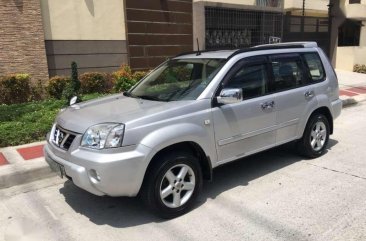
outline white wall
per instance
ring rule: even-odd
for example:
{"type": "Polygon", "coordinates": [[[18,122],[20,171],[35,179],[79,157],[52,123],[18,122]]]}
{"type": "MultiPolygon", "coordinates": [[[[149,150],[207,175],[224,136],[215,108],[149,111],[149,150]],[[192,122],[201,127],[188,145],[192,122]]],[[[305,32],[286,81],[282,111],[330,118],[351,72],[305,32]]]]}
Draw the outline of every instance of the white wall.
{"type": "Polygon", "coordinates": [[[366,64],[366,47],[337,47],[337,49],[336,68],[339,69],[352,71],[355,64],[366,64]]]}
{"type": "Polygon", "coordinates": [[[46,40],[126,40],[125,21],[123,0],[41,0],[41,5],[44,31],[46,40]]]}

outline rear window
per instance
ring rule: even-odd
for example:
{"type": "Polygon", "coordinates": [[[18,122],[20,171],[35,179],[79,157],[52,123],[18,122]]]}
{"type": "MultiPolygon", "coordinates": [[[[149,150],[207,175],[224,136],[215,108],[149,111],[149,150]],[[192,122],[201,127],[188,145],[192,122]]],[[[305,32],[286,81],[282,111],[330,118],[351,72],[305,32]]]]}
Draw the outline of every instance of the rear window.
{"type": "Polygon", "coordinates": [[[317,82],[321,81],[325,79],[325,72],[320,58],[318,54],[316,53],[305,53],[304,56],[304,58],[309,70],[310,82],[317,82]]]}
{"type": "Polygon", "coordinates": [[[274,55],[270,57],[273,72],[274,80],[274,87],[275,91],[281,91],[289,89],[296,88],[302,86],[306,84],[306,78],[304,74],[304,70],[302,61],[300,55],[294,54],[284,54],[280,55],[274,55]]]}

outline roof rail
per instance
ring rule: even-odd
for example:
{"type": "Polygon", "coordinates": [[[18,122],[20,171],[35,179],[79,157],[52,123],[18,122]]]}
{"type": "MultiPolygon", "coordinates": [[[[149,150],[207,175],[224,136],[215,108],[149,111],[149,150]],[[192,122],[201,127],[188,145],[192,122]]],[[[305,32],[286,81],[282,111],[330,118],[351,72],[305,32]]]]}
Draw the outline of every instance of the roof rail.
{"type": "Polygon", "coordinates": [[[313,41],[309,41],[307,42],[286,42],[280,43],[268,44],[258,45],[253,47],[253,48],[260,47],[268,47],[270,48],[276,46],[286,46],[301,45],[304,47],[302,48],[307,48],[318,47],[317,43],[313,41]]]}
{"type": "MultiPolygon", "coordinates": [[[[228,59],[229,59],[238,54],[248,52],[264,50],[278,49],[299,48],[307,48],[318,47],[317,43],[315,42],[285,42],[283,43],[267,44],[259,45],[247,48],[238,49],[227,58],[228,59]]],[[[220,51],[225,50],[232,50],[234,49],[226,48],[222,48],[224,49],[210,50],[200,50],[201,53],[210,52],[220,51]]],[[[198,51],[189,51],[177,55],[173,57],[173,58],[185,55],[198,53],[196,52],[198,51]]]]}
{"type": "Polygon", "coordinates": [[[240,49],[236,51],[227,58],[228,59],[229,59],[240,53],[250,52],[264,50],[284,49],[295,48],[307,48],[316,47],[318,46],[316,42],[287,42],[287,43],[267,44],[262,45],[258,45],[253,47],[242,49],[240,49]]]}

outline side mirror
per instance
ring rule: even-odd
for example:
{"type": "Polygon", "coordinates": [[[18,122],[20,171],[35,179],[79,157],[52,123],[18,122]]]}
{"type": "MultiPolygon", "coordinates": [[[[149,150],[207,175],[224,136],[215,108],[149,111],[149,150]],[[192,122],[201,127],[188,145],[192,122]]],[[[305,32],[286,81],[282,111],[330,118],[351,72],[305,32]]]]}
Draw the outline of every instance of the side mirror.
{"type": "Polygon", "coordinates": [[[243,100],[243,96],[242,89],[236,88],[226,88],[228,89],[223,89],[220,93],[220,94],[217,98],[217,103],[220,104],[231,104],[240,102],[243,100]]]}
{"type": "Polygon", "coordinates": [[[77,104],[78,98],[79,97],[75,96],[71,98],[69,104],[71,106],[75,104],[76,102],[77,104]]]}

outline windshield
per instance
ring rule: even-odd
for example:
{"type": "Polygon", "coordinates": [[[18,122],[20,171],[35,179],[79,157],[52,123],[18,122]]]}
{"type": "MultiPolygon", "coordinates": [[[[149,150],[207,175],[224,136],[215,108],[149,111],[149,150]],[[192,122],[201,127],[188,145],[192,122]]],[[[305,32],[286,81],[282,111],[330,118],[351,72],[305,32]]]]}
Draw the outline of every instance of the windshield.
{"type": "Polygon", "coordinates": [[[125,94],[132,97],[152,100],[161,101],[193,100],[199,96],[224,64],[225,59],[176,59],[174,60],[170,60],[163,64],[147,76],[136,86],[129,92],[125,94]]]}

